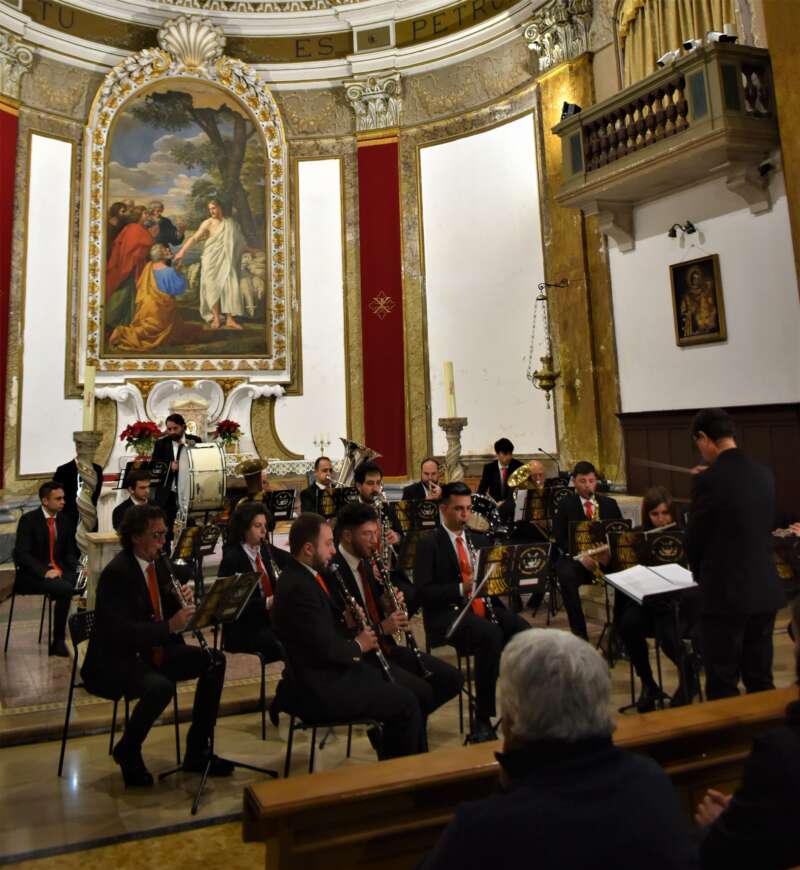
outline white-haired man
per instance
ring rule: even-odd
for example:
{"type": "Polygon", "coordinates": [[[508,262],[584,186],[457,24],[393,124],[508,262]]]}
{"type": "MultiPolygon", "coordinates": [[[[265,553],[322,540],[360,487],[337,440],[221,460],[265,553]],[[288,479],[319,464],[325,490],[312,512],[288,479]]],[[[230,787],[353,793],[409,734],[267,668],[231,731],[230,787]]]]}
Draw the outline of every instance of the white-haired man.
{"type": "Polygon", "coordinates": [[[696,848],[666,774],[654,761],[615,747],[611,737],[614,727],[610,711],[610,677],[606,664],[590,644],[564,631],[533,629],[516,635],[507,645],[501,659],[499,683],[503,716],[503,751],[499,755],[503,793],[462,806],[421,868],[425,870],[531,867],[540,870],[585,870],[588,866],[621,870],[685,870],[699,867],[696,848]]]}

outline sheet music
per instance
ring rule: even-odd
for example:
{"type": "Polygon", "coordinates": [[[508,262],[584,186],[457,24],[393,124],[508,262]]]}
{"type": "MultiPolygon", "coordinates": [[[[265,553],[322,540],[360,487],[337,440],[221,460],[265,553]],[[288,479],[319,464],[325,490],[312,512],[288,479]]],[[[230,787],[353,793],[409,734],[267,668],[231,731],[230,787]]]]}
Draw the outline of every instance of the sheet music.
{"type": "Polygon", "coordinates": [[[616,588],[640,604],[649,596],[679,591],[696,587],[690,571],[676,563],[672,563],[652,567],[637,565],[622,571],[605,575],[606,579],[616,588]]]}

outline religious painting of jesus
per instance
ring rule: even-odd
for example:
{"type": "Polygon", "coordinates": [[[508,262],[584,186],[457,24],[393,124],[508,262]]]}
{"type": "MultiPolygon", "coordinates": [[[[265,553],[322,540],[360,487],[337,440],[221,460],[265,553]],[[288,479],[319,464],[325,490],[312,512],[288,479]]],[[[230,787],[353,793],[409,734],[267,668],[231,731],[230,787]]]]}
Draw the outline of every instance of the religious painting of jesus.
{"type": "Polygon", "coordinates": [[[170,81],[133,98],[117,112],[109,138],[106,188],[103,313],[103,355],[117,357],[226,357],[266,356],[270,275],[266,252],[268,169],[266,150],[259,130],[247,110],[232,95],[208,82],[170,81]]]}

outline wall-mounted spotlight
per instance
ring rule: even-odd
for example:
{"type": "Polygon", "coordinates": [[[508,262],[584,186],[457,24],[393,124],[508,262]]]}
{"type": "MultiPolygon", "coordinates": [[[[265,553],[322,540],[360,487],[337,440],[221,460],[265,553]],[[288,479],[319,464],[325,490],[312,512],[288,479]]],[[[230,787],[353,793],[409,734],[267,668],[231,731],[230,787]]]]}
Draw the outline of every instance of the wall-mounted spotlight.
{"type": "Polygon", "coordinates": [[[690,235],[697,232],[697,227],[690,221],[688,219],[684,225],[677,223],[673,224],[668,231],[668,237],[672,239],[676,238],[678,230],[685,234],[690,235]]]}
{"type": "Polygon", "coordinates": [[[682,46],[685,51],[691,51],[701,46],[704,40],[697,38],[692,38],[683,42],[682,46]]]}
{"type": "Polygon", "coordinates": [[[580,113],[582,109],[579,105],[570,103],[565,101],[563,104],[562,109],[561,120],[565,119],[580,113]]]}
{"type": "Polygon", "coordinates": [[[659,68],[663,67],[678,60],[679,59],[681,52],[680,48],[667,52],[659,58],[656,62],[659,68]]]}
{"type": "Polygon", "coordinates": [[[722,32],[709,31],[706,35],[705,39],[707,43],[717,42],[722,43],[735,43],[738,37],[734,34],[729,34],[722,32]]]}

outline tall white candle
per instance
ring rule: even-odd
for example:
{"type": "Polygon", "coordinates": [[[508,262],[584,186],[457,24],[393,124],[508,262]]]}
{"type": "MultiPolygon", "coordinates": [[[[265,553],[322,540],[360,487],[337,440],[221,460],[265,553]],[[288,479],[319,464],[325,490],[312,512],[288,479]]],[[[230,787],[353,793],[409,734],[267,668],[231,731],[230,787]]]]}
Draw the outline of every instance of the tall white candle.
{"type": "Polygon", "coordinates": [[[452,360],[444,363],[444,382],[446,395],[447,399],[448,417],[452,418],[457,417],[454,378],[454,369],[452,360]]]}
{"type": "Polygon", "coordinates": [[[85,367],[84,378],[83,415],[83,431],[94,431],[95,415],[95,368],[92,364],[85,367]]]}

